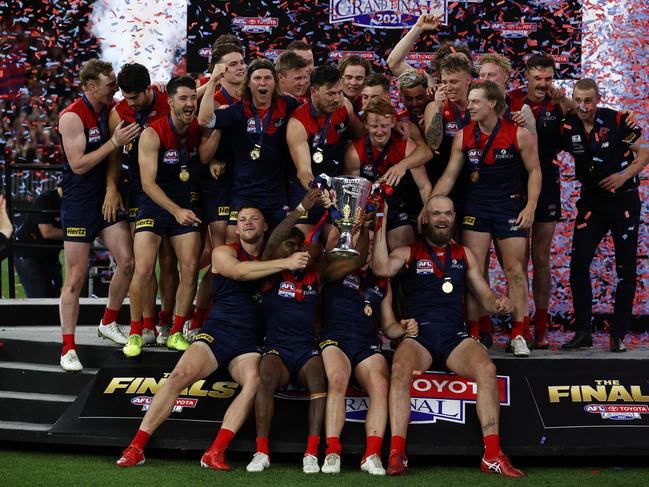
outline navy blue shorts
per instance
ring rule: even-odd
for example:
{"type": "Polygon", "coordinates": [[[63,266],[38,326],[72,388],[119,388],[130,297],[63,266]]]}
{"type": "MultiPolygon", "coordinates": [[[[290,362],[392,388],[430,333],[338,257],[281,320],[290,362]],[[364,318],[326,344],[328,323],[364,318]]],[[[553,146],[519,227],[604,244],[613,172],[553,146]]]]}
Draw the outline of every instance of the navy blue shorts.
{"type": "Polygon", "coordinates": [[[204,223],[208,224],[217,221],[228,221],[230,214],[230,200],[231,186],[229,181],[215,180],[209,175],[210,180],[204,181],[202,189],[202,198],[201,198],[203,209],[204,223]]]}
{"type": "Polygon", "coordinates": [[[535,213],[535,222],[558,222],[561,216],[561,194],[559,176],[552,173],[547,173],[543,173],[542,185],[535,213]]]}
{"type": "Polygon", "coordinates": [[[143,198],[142,199],[143,191],[129,191],[128,198],[128,221],[134,223],[137,219],[138,212],[143,198]]]}
{"type": "Polygon", "coordinates": [[[204,324],[199,333],[196,337],[196,341],[202,342],[208,345],[217,361],[218,367],[226,367],[235,357],[248,353],[261,353],[260,341],[259,337],[246,335],[236,332],[234,328],[228,325],[222,326],[213,321],[209,321],[204,324]]]}
{"type": "Polygon", "coordinates": [[[415,340],[427,349],[431,355],[435,363],[445,364],[449,356],[456,347],[464,340],[470,337],[463,323],[454,324],[423,321],[419,323],[419,335],[415,337],[407,336],[405,337],[415,340]]]}
{"type": "Polygon", "coordinates": [[[167,236],[171,237],[185,234],[193,232],[199,232],[200,228],[197,224],[187,225],[180,225],[172,214],[167,211],[157,206],[146,204],[139,208],[138,214],[135,223],[135,233],[144,232],[152,232],[160,236],[167,236]]]}
{"type": "Polygon", "coordinates": [[[286,367],[292,380],[296,380],[299,372],[311,358],[319,355],[319,351],[311,345],[303,345],[287,347],[266,341],[262,349],[263,356],[274,355],[278,356],[286,367]]]}
{"type": "Polygon", "coordinates": [[[98,201],[85,202],[83,205],[62,201],[61,210],[61,224],[63,231],[63,241],[90,243],[95,240],[101,231],[106,228],[126,219],[127,215],[126,212],[120,211],[117,215],[116,221],[108,222],[103,218],[102,208],[103,202],[103,198],[98,201]]]}
{"type": "Polygon", "coordinates": [[[247,203],[233,200],[230,206],[230,211],[228,221],[228,225],[236,225],[237,223],[238,213],[239,209],[245,206],[251,206],[257,208],[261,211],[268,226],[270,232],[285,219],[288,213],[288,208],[286,205],[276,206],[278,205],[268,206],[251,203],[247,203]]]}
{"type": "Polygon", "coordinates": [[[337,336],[326,336],[320,341],[319,346],[321,351],[330,346],[334,346],[338,348],[347,356],[351,363],[352,370],[359,364],[372,355],[381,353],[380,348],[375,340],[368,339],[368,340],[353,339],[337,336]]]}
{"type": "Polygon", "coordinates": [[[406,205],[403,200],[399,199],[399,200],[392,201],[388,200],[389,208],[387,219],[387,226],[386,228],[388,232],[391,230],[401,227],[401,226],[410,225],[410,221],[406,205]]]}
{"type": "Polygon", "coordinates": [[[468,230],[485,233],[490,233],[495,239],[514,237],[527,237],[527,230],[520,229],[516,223],[519,214],[523,207],[522,202],[518,199],[503,205],[491,204],[479,204],[475,202],[467,202],[462,219],[462,230],[468,230]]]}

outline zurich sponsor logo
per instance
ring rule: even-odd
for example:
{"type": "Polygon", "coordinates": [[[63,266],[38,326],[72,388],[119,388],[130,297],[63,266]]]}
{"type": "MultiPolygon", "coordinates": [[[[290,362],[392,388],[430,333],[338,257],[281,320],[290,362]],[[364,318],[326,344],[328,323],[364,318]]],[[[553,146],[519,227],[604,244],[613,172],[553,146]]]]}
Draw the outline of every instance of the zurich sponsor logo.
{"type": "Polygon", "coordinates": [[[433,265],[432,261],[428,260],[419,260],[416,264],[416,273],[419,274],[431,274],[434,272],[433,265]]]}
{"type": "Polygon", "coordinates": [[[278,295],[284,297],[290,298],[294,298],[295,296],[295,287],[294,283],[286,281],[285,281],[280,284],[278,291],[278,295]]]}
{"type": "Polygon", "coordinates": [[[572,142],[581,142],[581,136],[579,135],[573,135],[572,138],[572,142]]]}
{"type": "Polygon", "coordinates": [[[163,163],[171,165],[180,163],[179,162],[179,154],[177,150],[175,149],[170,149],[166,151],[165,151],[163,155],[163,163]]]}

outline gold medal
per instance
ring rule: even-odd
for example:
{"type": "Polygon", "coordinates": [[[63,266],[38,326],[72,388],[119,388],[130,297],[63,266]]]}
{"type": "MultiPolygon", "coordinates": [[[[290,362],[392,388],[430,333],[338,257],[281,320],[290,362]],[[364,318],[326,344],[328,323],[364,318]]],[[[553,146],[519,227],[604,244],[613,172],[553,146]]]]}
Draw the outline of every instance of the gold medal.
{"type": "Polygon", "coordinates": [[[123,146],[123,154],[127,155],[131,150],[133,145],[132,141],[131,143],[127,144],[128,145],[123,146]]]}
{"type": "Polygon", "coordinates": [[[250,155],[251,160],[255,161],[259,159],[261,155],[260,147],[258,145],[254,145],[256,146],[251,150],[249,155],[250,155]]]}
{"type": "Polygon", "coordinates": [[[369,317],[372,316],[373,311],[371,306],[370,303],[366,303],[364,307],[364,311],[365,315],[369,317]]]}
{"type": "Polygon", "coordinates": [[[450,280],[451,279],[447,279],[442,285],[442,291],[447,294],[450,294],[453,290],[454,289],[453,285],[450,280]]]}
{"type": "Polygon", "coordinates": [[[190,177],[190,173],[186,169],[182,169],[179,174],[179,178],[182,182],[186,182],[189,181],[190,177]]]}
{"type": "Polygon", "coordinates": [[[312,155],[312,159],[314,163],[319,164],[323,162],[324,158],[322,151],[319,149],[312,155]]]}
{"type": "Polygon", "coordinates": [[[477,183],[479,179],[479,171],[475,170],[471,173],[470,178],[471,182],[473,183],[477,183]]]}

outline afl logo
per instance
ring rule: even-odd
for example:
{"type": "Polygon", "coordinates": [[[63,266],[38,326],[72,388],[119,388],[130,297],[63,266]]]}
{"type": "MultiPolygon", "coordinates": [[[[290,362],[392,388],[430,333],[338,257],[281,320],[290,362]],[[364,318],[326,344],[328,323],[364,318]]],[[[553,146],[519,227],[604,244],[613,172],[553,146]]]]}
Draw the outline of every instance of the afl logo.
{"type": "Polygon", "coordinates": [[[166,150],[163,156],[163,163],[171,165],[174,164],[178,164],[179,160],[179,158],[178,151],[175,149],[166,150]]]}
{"type": "Polygon", "coordinates": [[[88,142],[91,143],[95,143],[100,141],[101,139],[101,135],[100,131],[98,127],[93,127],[88,130],[88,142]]]}
{"type": "Polygon", "coordinates": [[[295,287],[294,283],[285,281],[280,284],[278,292],[278,295],[284,297],[291,298],[295,297],[295,287]]]}
{"type": "Polygon", "coordinates": [[[432,261],[428,260],[418,260],[416,266],[416,273],[419,274],[431,274],[435,271],[433,269],[433,265],[432,261]]]}
{"type": "Polygon", "coordinates": [[[198,50],[198,52],[199,56],[204,57],[209,59],[211,56],[211,50],[209,47],[205,47],[198,50]]]}
{"type": "Polygon", "coordinates": [[[470,149],[468,152],[468,157],[471,164],[476,165],[478,164],[482,155],[482,151],[479,149],[470,149]]]}

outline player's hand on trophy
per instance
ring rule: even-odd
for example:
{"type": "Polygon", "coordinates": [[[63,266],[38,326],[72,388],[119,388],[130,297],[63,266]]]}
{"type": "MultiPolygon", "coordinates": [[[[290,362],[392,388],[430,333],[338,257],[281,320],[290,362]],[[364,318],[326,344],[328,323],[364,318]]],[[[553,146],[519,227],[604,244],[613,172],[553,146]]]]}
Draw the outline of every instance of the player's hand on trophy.
{"type": "Polygon", "coordinates": [[[513,312],[514,308],[513,303],[508,296],[505,296],[495,298],[494,307],[494,312],[498,314],[509,314],[513,312]]]}
{"type": "Polygon", "coordinates": [[[330,208],[331,206],[335,206],[336,202],[336,196],[335,191],[327,188],[322,191],[320,202],[324,208],[330,208]]]}
{"type": "Polygon", "coordinates": [[[315,206],[315,204],[321,201],[322,197],[322,191],[317,188],[312,188],[306,193],[301,202],[301,204],[305,211],[308,211],[315,206]]]}
{"type": "Polygon", "coordinates": [[[286,263],[287,270],[298,270],[303,269],[307,267],[310,261],[310,256],[309,252],[305,251],[295,252],[288,257],[284,259],[286,263]]]}

